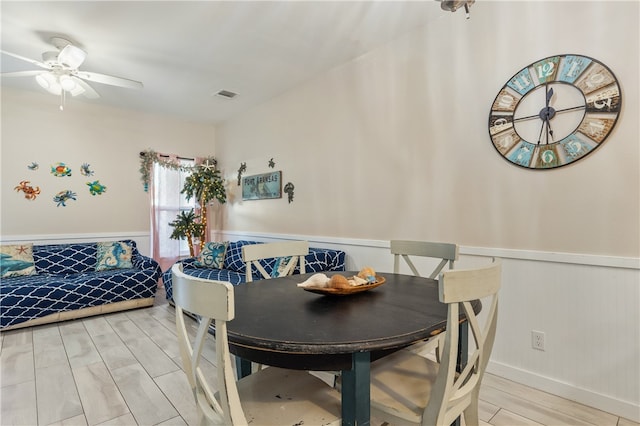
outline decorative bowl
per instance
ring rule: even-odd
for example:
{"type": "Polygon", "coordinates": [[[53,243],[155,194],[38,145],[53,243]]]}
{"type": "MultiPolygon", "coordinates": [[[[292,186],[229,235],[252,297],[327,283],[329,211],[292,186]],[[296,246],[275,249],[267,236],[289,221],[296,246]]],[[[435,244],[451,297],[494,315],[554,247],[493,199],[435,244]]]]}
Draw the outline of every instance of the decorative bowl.
{"type": "Polygon", "coordinates": [[[380,276],[376,275],[376,281],[372,283],[358,286],[353,286],[349,288],[340,288],[318,287],[300,287],[307,291],[318,294],[329,295],[335,295],[340,296],[353,294],[358,293],[372,289],[380,286],[386,282],[385,278],[380,276]]]}

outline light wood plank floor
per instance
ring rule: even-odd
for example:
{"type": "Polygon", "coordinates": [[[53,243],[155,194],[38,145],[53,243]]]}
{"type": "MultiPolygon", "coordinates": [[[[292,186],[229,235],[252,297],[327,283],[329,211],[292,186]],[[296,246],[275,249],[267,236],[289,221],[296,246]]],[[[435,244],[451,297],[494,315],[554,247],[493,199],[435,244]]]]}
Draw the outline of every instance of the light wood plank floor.
{"type": "MultiPolygon", "coordinates": [[[[182,370],[174,327],[174,311],[159,291],[156,306],[112,314],[0,333],[0,375],[1,425],[197,425],[196,411],[188,383],[182,370]]],[[[482,384],[480,414],[483,425],[507,426],[524,425],[558,425],[639,426],[634,422],[488,374],[482,384]]],[[[216,375],[215,366],[207,361],[205,372],[216,375]]],[[[213,361],[215,355],[210,348],[204,357],[213,361]]]]}

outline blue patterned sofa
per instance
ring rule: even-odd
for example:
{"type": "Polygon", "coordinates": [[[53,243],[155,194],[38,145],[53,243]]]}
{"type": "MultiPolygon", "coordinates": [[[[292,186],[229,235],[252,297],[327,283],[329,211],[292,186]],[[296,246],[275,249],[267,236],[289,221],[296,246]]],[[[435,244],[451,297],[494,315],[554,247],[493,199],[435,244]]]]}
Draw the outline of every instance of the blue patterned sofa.
{"type": "Polygon", "coordinates": [[[48,245],[33,245],[33,261],[35,265],[35,275],[12,276],[0,279],[0,329],[5,330],[77,318],[145,306],[153,305],[161,270],[156,261],[140,254],[134,241],[126,239],[122,242],[131,248],[127,250],[127,264],[104,270],[97,266],[98,243],[83,243],[48,245]]]}
{"type": "MultiPolygon", "coordinates": [[[[187,258],[180,261],[183,265],[183,272],[192,276],[215,280],[227,281],[235,285],[245,283],[245,264],[242,259],[242,246],[250,244],[260,244],[262,242],[241,240],[229,243],[224,260],[223,269],[217,269],[198,266],[196,257],[187,258]]],[[[345,251],[309,247],[309,253],[305,258],[305,272],[345,271],[345,251]]],[[[170,268],[162,274],[167,300],[173,303],[172,292],[172,278],[170,268]]],[[[260,261],[267,273],[271,273],[277,260],[273,258],[260,261]]],[[[253,277],[261,277],[254,266],[253,277]]],[[[295,269],[294,274],[299,274],[299,266],[295,269]]]]}

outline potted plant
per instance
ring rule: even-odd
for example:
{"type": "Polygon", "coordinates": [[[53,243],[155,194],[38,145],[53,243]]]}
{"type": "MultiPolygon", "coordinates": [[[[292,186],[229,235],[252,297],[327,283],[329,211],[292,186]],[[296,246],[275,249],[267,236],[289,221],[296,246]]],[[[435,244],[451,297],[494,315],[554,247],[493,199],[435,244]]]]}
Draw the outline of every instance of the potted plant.
{"type": "Polygon", "coordinates": [[[183,211],[178,214],[175,220],[168,224],[174,228],[170,236],[171,239],[185,239],[187,240],[191,257],[195,256],[193,241],[193,237],[201,235],[203,226],[198,222],[199,217],[195,215],[194,208],[189,211],[183,211]]]}
{"type": "Polygon", "coordinates": [[[184,186],[181,193],[185,194],[187,200],[195,198],[196,203],[200,210],[200,214],[197,216],[193,210],[188,213],[182,211],[175,221],[169,224],[174,227],[174,234],[178,226],[183,226],[183,221],[191,221],[188,223],[184,223],[185,238],[188,238],[191,257],[194,256],[193,242],[193,238],[199,239],[199,247],[201,251],[208,237],[206,234],[208,205],[215,200],[223,204],[226,202],[226,193],[223,180],[220,173],[215,167],[217,163],[216,160],[210,157],[205,160],[203,164],[196,166],[192,174],[186,178],[184,186]],[[188,228],[190,236],[185,233],[188,228]]]}

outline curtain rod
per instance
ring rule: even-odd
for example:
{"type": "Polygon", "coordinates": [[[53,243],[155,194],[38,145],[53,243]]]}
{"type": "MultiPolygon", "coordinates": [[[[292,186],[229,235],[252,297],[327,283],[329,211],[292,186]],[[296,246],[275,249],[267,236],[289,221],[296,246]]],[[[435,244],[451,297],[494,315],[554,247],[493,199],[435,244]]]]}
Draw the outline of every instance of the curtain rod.
{"type": "MultiPolygon", "coordinates": [[[[182,160],[196,161],[194,160],[196,159],[192,158],[178,156],[177,159],[182,160]]],[[[170,156],[168,155],[162,154],[158,154],[159,157],[166,158],[170,158],[170,156]]],[[[140,152],[140,156],[142,157],[146,155],[146,153],[144,152],[140,152]]]]}

